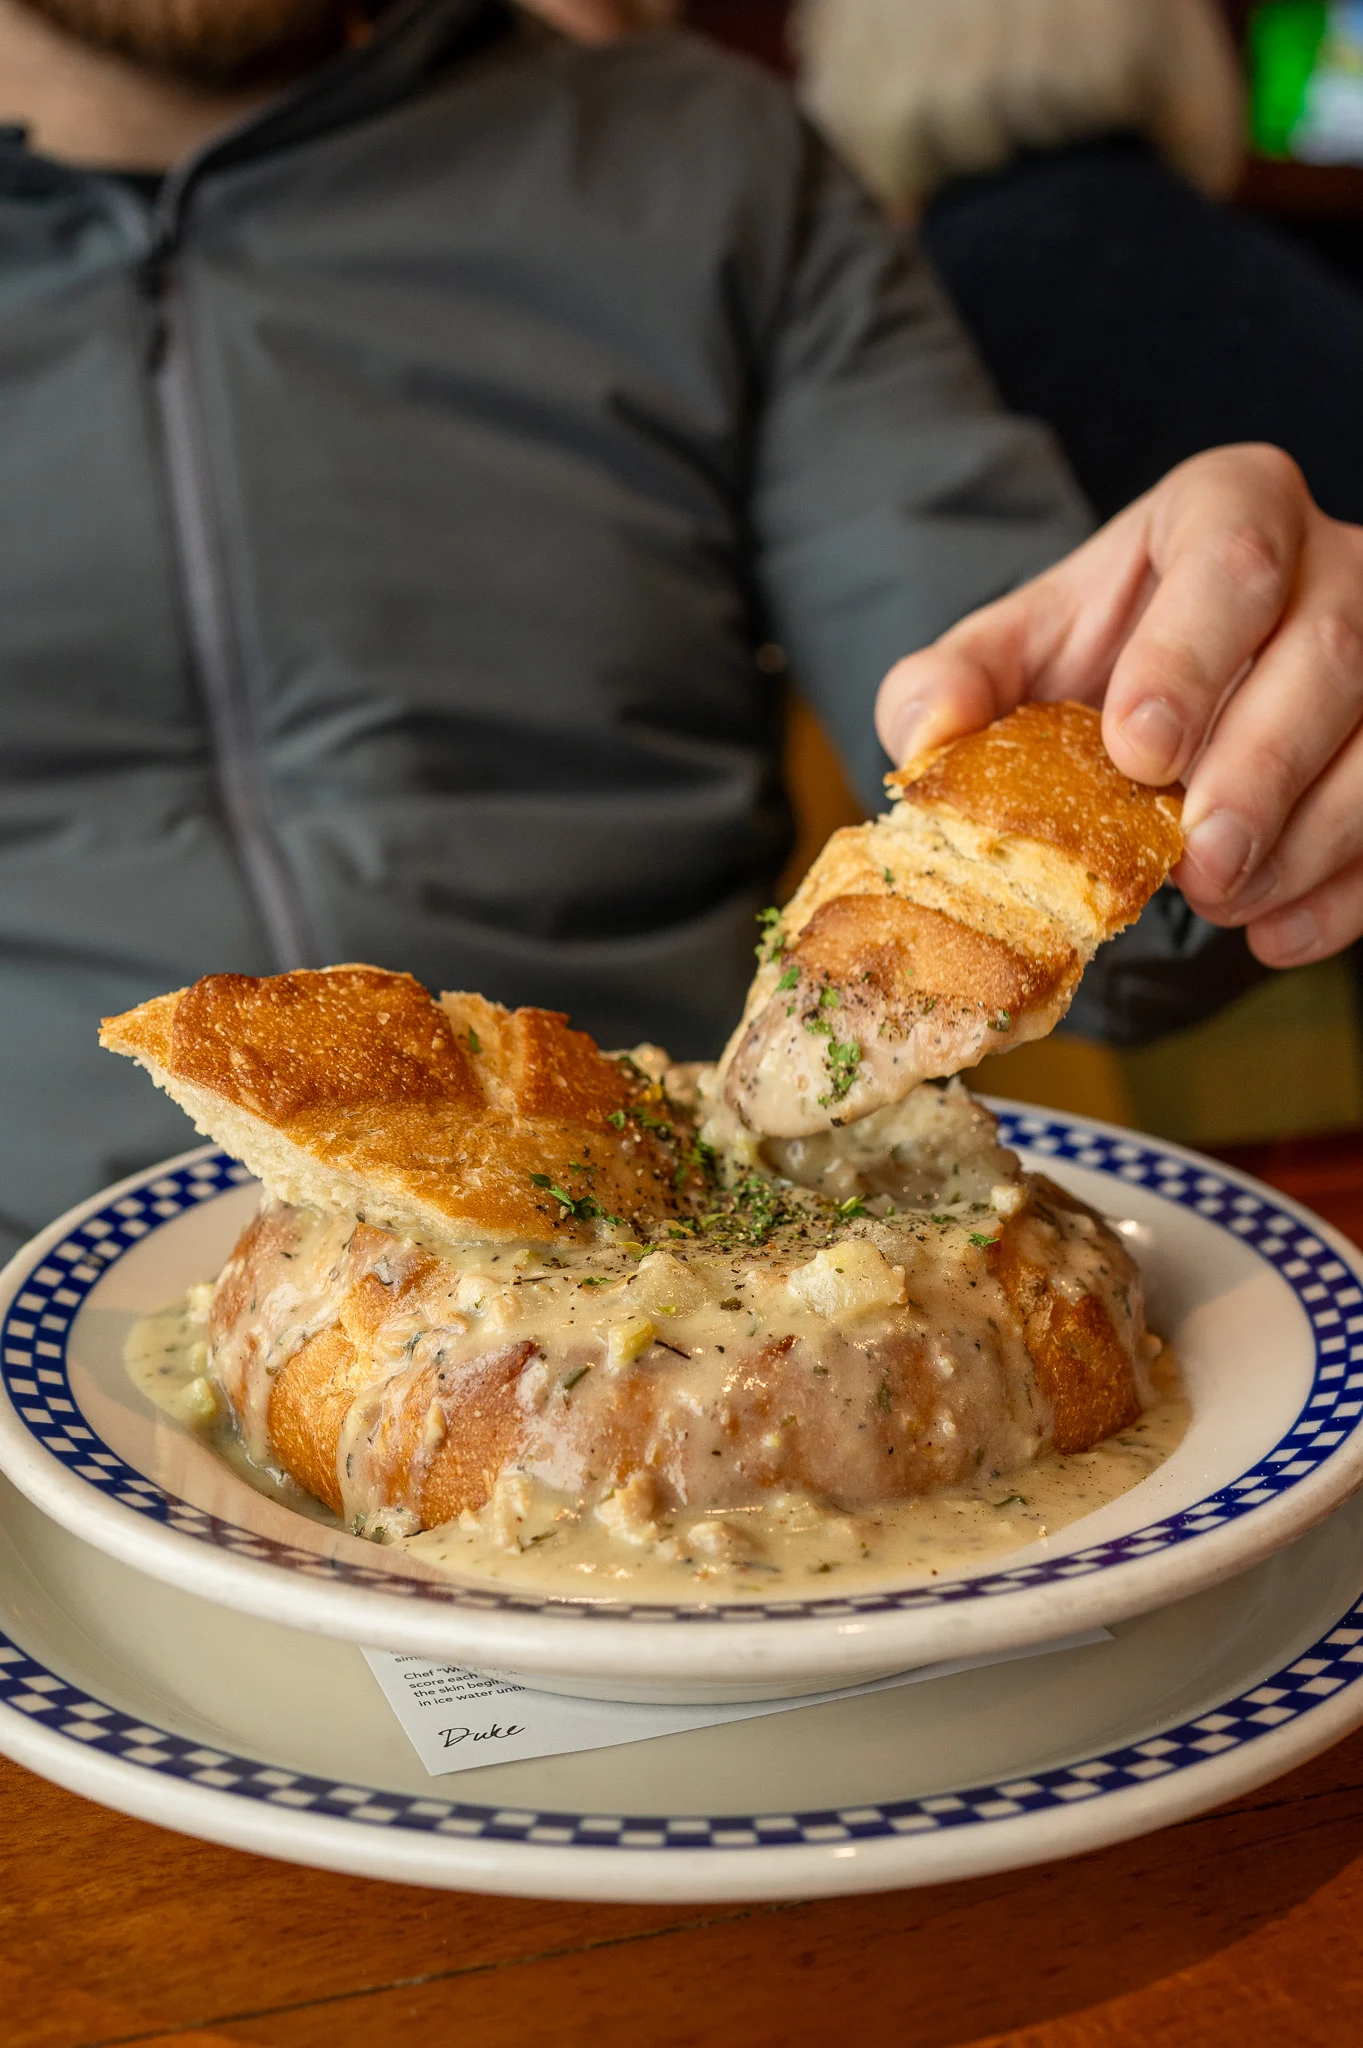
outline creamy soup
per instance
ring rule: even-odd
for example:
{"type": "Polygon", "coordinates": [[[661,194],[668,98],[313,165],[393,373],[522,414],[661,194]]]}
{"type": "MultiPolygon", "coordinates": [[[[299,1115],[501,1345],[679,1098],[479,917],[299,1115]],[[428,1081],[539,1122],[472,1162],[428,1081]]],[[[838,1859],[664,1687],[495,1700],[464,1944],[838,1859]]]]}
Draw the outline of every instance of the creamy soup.
{"type": "Polygon", "coordinates": [[[163,1414],[191,1429],[252,1489],[323,1525],[337,1526],[337,1517],[284,1472],[250,1457],[242,1436],[220,1392],[208,1373],[207,1319],[213,1286],[207,1284],[194,1287],[176,1303],[136,1321],[125,1342],[124,1359],[131,1381],[163,1414]]]}
{"type": "MultiPolygon", "coordinates": [[[[591,1508],[524,1473],[504,1474],[482,1512],[415,1534],[404,1534],[401,1515],[353,1517],[351,1527],[451,1577],[588,1600],[639,1599],[684,1603],[860,1591],[960,1572],[1058,1531],[1137,1486],[1172,1452],[1186,1431],[1189,1410],[1173,1356],[1167,1349],[1152,1364],[1156,1398],[1138,1420],[1086,1453],[1045,1453],[1012,1472],[986,1467],[967,1485],[942,1489],[918,1499],[844,1513],[806,1495],[775,1493],[761,1504],[660,1519],[629,1483],[591,1508]]],[[[131,1379],[164,1413],[196,1431],[257,1491],[321,1523],[340,1526],[337,1518],[282,1473],[251,1458],[207,1369],[206,1325],[209,1287],[136,1324],[125,1351],[131,1379]]]]}
{"type": "Polygon", "coordinates": [[[710,1101],[709,1140],[729,1164],[714,1218],[664,1225],[649,1244],[603,1218],[591,1243],[449,1244],[435,1257],[344,1212],[300,1209],[269,1200],[227,1264],[217,1290],[206,1286],[136,1328],[128,1348],[129,1372],[151,1400],[212,1443],[250,1483],[292,1509],[396,1547],[440,1574],[581,1598],[695,1601],[856,1589],[956,1573],[1064,1527],[1136,1486],[1179,1442],[1188,1414],[1172,1361],[1145,1332],[1138,1273],[1100,1217],[1022,1172],[988,1112],[957,1083],[921,1088],[899,1105],[834,1132],[763,1148],[714,1102],[704,1070],[677,1083],[710,1101]],[[1140,1418],[1084,1453],[1055,1453],[1056,1415],[1023,1332],[1038,1297],[1008,1296],[997,1255],[1003,1237],[1064,1315],[1096,1307],[1129,1366],[1140,1418]],[[313,1340],[336,1328],[364,1294],[363,1364],[319,1488],[342,1508],[336,1517],[274,1467],[270,1422],[280,1378],[313,1340]],[[411,1481],[465,1423],[484,1471],[477,1511],[422,1529],[411,1481]],[[515,1359],[515,1427],[498,1442],[480,1437],[479,1361],[515,1359]],[[428,1402],[414,1449],[402,1423],[413,1388],[428,1402]]]}

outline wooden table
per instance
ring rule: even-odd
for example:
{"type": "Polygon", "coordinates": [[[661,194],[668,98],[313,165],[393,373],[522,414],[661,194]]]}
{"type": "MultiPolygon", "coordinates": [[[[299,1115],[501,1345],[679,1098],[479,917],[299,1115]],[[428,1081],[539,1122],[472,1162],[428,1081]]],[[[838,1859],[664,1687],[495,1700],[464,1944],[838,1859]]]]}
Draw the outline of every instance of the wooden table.
{"type": "MultiPolygon", "coordinates": [[[[101,1810],[1,1762],[3,1883],[0,1887],[0,2043],[5,2048],[232,2048],[454,2048],[692,2048],[798,2048],[798,2044],[1010,2044],[1010,2048],[1100,2048],[1138,2042],[1162,2048],[1283,2048],[1363,2042],[1363,1731],[1327,1755],[1240,1803],[1122,1848],[1017,1874],[877,1897],[773,1907],[629,1908],[530,1903],[417,1890],[315,1873],[196,1843],[101,1810]]],[[[1363,1243],[1363,1134],[1239,1154],[1242,1162],[1313,1205],[1363,1243]]]]}

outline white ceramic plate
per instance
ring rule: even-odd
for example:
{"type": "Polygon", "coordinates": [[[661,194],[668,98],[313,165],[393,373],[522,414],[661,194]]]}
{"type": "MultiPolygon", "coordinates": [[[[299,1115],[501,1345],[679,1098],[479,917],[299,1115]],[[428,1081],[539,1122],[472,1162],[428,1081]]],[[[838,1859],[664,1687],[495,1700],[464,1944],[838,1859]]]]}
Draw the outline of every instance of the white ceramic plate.
{"type": "Polygon", "coordinates": [[[247,1613],[350,1640],[617,1697],[718,1698],[810,1692],[921,1664],[1054,1639],[1181,1599],[1265,1558],[1331,1512],[1363,1479],[1363,1300],[1358,1253],[1316,1219],[1259,1184],[1174,1147],[1078,1119],[1000,1106],[1004,1139],[1119,1219],[1146,1272],[1152,1323],[1178,1347],[1195,1411],[1185,1442],[1155,1474],[1118,1501],[985,1571],[853,1597],[720,1604],[701,1609],[564,1600],[443,1581],[406,1558],[290,1512],[252,1491],[188,1431],[171,1424],[131,1387],[121,1357],[130,1321],[216,1272],[256,1199],[238,1166],[209,1149],[136,1177],[62,1219],[14,1260],[1,1279],[0,1466],[42,1509],[93,1545],[151,1574],[247,1613]]]}
{"type": "Polygon", "coordinates": [[[1308,1758],[1363,1721],[1363,1501],[1243,1576],[1167,1609],[1120,1624],[1110,1642],[846,1700],[597,1752],[488,1767],[450,1780],[425,1775],[356,1647],[235,1614],[167,1586],[77,1542],[0,1480],[0,1750],[71,1789],[164,1826],[282,1858],[407,1882],[532,1895],[643,1901],[797,1897],[935,1882],[1070,1855],[1149,1831],[1246,1791],[1308,1758]]]}

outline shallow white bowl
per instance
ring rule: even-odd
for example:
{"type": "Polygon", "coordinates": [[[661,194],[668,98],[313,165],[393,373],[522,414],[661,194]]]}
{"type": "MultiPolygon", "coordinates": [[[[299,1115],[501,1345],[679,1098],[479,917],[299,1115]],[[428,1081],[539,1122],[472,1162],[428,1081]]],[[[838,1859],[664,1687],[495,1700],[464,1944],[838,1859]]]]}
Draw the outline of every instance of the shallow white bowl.
{"type": "Polygon", "coordinates": [[[721,1603],[699,1608],[560,1599],[442,1580],[407,1558],[285,1510],[241,1481],[190,1432],[169,1422],[130,1384],[121,1356],[131,1321],[216,1273],[256,1200],[241,1168],[211,1148],[143,1173],[70,1213],[17,1256],[0,1278],[0,1467],[39,1507],[96,1548],[207,1599],[296,1628],[532,1679],[536,1685],[623,1698],[748,1698],[815,1691],[926,1663],[1042,1642],[1180,1600],[1258,1562],[1322,1519],[1363,1481],[1363,1299],[1358,1253],[1318,1219],[1242,1175],[1175,1147],[1079,1119],[999,1105],[1005,1141],[1119,1221],[1146,1274],[1151,1320],[1180,1353],[1194,1414],[1185,1441],[1159,1470],[1120,1500],[984,1570],[855,1597],[721,1603]]]}

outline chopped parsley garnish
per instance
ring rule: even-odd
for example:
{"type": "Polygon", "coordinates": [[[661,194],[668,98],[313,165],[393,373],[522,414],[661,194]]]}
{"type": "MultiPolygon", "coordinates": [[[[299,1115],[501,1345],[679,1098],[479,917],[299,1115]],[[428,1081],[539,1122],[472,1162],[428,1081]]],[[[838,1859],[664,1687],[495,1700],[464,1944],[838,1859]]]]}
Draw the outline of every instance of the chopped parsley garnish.
{"type": "Polygon", "coordinates": [[[969,1239],[970,1245],[983,1248],[991,1246],[997,1241],[994,1235],[987,1233],[971,1233],[969,1239]]]}
{"type": "MultiPolygon", "coordinates": [[[[699,1227],[720,1236],[731,1235],[747,1243],[761,1242],[776,1227],[795,1213],[777,1185],[759,1172],[751,1172],[736,1181],[725,1193],[722,1206],[707,1214],[699,1227]]],[[[744,1305],[738,1297],[729,1297],[722,1306],[740,1308],[744,1305]]]]}
{"type": "Polygon", "coordinates": [[[576,1197],[552,1181],[549,1175],[538,1173],[530,1173],[529,1178],[532,1184],[546,1191],[559,1203],[564,1217],[570,1216],[576,1221],[587,1221],[598,1219],[613,1224],[619,1224],[621,1219],[604,1211],[594,1197],[587,1195],[576,1197]]]}
{"type": "Polygon", "coordinates": [[[691,1173],[698,1173],[708,1181],[714,1177],[715,1148],[698,1137],[689,1146],[681,1151],[674,1177],[674,1186],[680,1189],[684,1182],[691,1173]]]}
{"type": "Polygon", "coordinates": [[[894,884],[894,877],[891,870],[886,866],[883,870],[883,877],[885,882],[889,887],[893,888],[894,884]]]}
{"type": "MultiPolygon", "coordinates": [[[[635,1103],[627,1109],[619,1108],[609,1113],[607,1119],[617,1131],[623,1131],[630,1120],[634,1121],[642,1129],[669,1138],[675,1136],[674,1125],[664,1118],[655,1115],[641,1103],[635,1103]]],[[[645,1100],[661,1101],[666,1107],[666,1099],[661,1088],[655,1086],[648,1091],[645,1100]]]]}
{"type": "Polygon", "coordinates": [[[841,1042],[832,1039],[824,1059],[832,1085],[828,1094],[819,1098],[820,1107],[825,1107],[842,1101],[849,1093],[856,1080],[862,1058],[861,1045],[855,1040],[841,1042]]]}
{"type": "Polygon", "coordinates": [[[854,1084],[862,1059],[861,1047],[856,1040],[837,1041],[832,1023],[822,1013],[839,1008],[841,998],[836,988],[825,986],[814,1009],[804,1017],[805,1030],[811,1034],[825,1037],[830,1041],[824,1057],[831,1084],[830,1091],[817,1099],[821,1108],[843,1101],[854,1084]]]}
{"type": "Polygon", "coordinates": [[[769,907],[757,913],[757,920],[763,932],[755,949],[759,962],[765,964],[776,962],[786,951],[786,939],[781,929],[781,911],[774,907],[769,907]]]}
{"type": "Polygon", "coordinates": [[[786,992],[795,988],[799,980],[799,970],[796,966],[792,965],[786,969],[777,985],[777,993],[786,992]]]}
{"type": "Polygon", "coordinates": [[[467,1040],[470,1052],[475,1055],[481,1054],[482,1044],[474,1028],[470,1024],[467,1034],[467,1040]]]}
{"type": "Polygon", "coordinates": [[[860,1197],[854,1196],[837,1205],[837,1214],[841,1217],[848,1220],[868,1214],[865,1204],[860,1197]]]}
{"type": "Polygon", "coordinates": [[[989,1021],[989,1028],[994,1031],[1003,1032],[1010,1030],[1012,1022],[1010,1012],[1006,1009],[1001,1009],[995,1018],[989,1021]]]}

